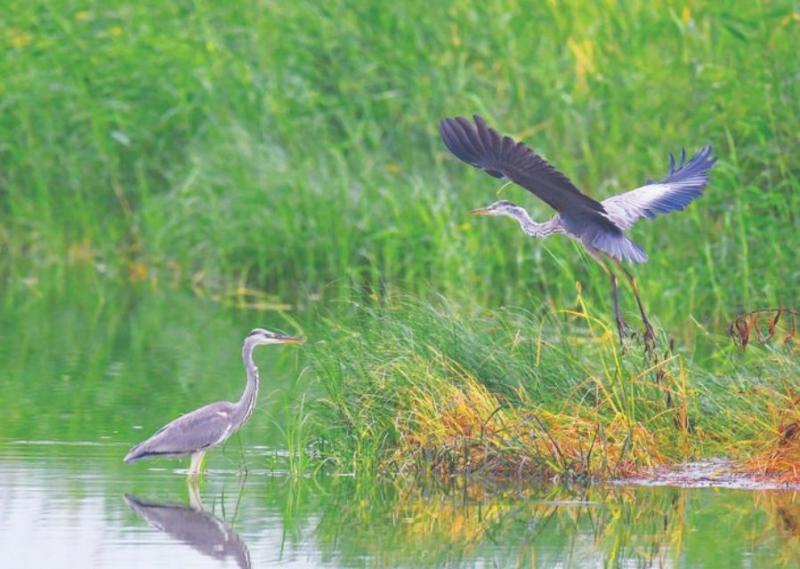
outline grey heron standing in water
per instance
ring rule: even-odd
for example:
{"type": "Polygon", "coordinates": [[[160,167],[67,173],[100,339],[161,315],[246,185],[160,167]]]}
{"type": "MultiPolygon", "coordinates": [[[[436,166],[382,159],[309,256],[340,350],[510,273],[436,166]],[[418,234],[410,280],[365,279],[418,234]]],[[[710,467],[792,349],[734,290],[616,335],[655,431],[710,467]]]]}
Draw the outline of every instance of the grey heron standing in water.
{"type": "Polygon", "coordinates": [[[563,234],[580,243],[611,278],[615,318],[621,342],[625,332],[625,324],[619,309],[619,297],[616,274],[603,263],[603,255],[612,258],[629,280],[645,327],[645,343],[649,346],[655,342],[654,330],[643,308],[635,278],[621,262],[646,263],[647,256],[643,249],[624,234],[642,217],[653,218],[656,214],[682,210],[692,201],[701,195],[708,181],[708,172],[716,161],[709,146],[705,146],[687,161],[683,150],[678,164],[670,153],[669,174],[663,179],[598,202],[579,191],[565,175],[558,171],[523,143],[501,135],[487,125],[480,116],[474,115],[474,124],[462,117],[446,118],[440,122],[440,134],[447,148],[459,159],[497,178],[508,179],[523,187],[544,201],[558,213],[544,224],[533,221],[526,210],[509,201],[498,201],[486,207],[473,210],[474,215],[508,216],[516,220],[528,235],[541,238],[554,234],[563,234]]]}
{"type": "Polygon", "coordinates": [[[127,464],[141,459],[158,457],[175,458],[191,456],[190,477],[199,474],[205,454],[209,448],[223,443],[247,421],[255,406],[259,385],[259,373],[253,359],[253,351],[256,346],[272,344],[304,344],[304,339],[256,328],[245,338],[242,353],[247,379],[246,386],[239,400],[235,403],[226,401],[215,402],[183,415],[164,426],[146,440],[132,448],[123,460],[127,464]]]}

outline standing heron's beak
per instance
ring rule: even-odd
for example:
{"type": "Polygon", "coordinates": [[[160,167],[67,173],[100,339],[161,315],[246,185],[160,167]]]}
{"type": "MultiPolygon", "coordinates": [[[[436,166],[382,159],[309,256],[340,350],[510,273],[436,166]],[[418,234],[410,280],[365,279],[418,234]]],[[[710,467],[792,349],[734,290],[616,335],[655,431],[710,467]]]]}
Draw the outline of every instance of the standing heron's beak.
{"type": "Polygon", "coordinates": [[[471,215],[476,216],[484,216],[489,215],[489,211],[488,208],[479,208],[471,211],[471,215]]]}
{"type": "Polygon", "coordinates": [[[277,337],[278,342],[282,344],[288,344],[301,345],[305,343],[305,338],[295,337],[286,335],[282,335],[277,337]]]}

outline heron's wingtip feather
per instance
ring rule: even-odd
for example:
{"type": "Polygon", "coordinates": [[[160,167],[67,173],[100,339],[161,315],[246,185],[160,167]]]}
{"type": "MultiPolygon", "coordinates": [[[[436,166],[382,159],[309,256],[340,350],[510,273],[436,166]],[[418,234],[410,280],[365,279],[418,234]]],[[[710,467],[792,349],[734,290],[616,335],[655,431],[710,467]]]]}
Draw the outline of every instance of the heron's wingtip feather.
{"type": "Polygon", "coordinates": [[[687,162],[685,148],[681,150],[680,161],[676,163],[674,156],[670,152],[669,157],[669,166],[668,175],[659,183],[666,184],[670,184],[686,182],[695,179],[703,187],[708,180],[708,172],[718,160],[713,156],[711,145],[707,145],[698,150],[687,162]]]}

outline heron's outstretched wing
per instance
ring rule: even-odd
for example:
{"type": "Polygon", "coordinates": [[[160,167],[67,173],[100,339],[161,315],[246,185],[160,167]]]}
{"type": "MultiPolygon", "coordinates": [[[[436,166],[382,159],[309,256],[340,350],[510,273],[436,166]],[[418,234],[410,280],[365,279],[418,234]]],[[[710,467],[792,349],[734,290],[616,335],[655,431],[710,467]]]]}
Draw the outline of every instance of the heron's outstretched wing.
{"type": "Polygon", "coordinates": [[[507,136],[501,136],[493,129],[488,127],[480,116],[475,115],[473,124],[463,117],[445,118],[440,122],[440,133],[447,148],[462,161],[484,170],[496,178],[507,178],[527,189],[545,202],[558,212],[562,223],[570,233],[577,236],[588,246],[593,247],[617,259],[641,263],[648,259],[642,249],[624,236],[622,230],[608,217],[603,205],[579,191],[566,176],[558,171],[522,142],[517,142],[507,136]]]}
{"type": "Polygon", "coordinates": [[[475,115],[473,124],[463,117],[445,118],[440,122],[440,133],[445,144],[450,151],[461,160],[484,170],[489,174],[498,178],[508,178],[531,192],[544,201],[564,217],[594,219],[602,223],[606,222],[604,209],[601,204],[578,190],[569,179],[523,143],[514,141],[511,137],[499,135],[494,129],[488,127],[480,116],[475,115]]]}
{"type": "Polygon", "coordinates": [[[218,443],[230,436],[234,429],[231,419],[233,403],[228,402],[216,402],[205,406],[177,418],[160,429],[148,439],[133,448],[125,457],[124,462],[131,462],[143,458],[156,456],[175,457],[184,456],[218,443]]]}
{"type": "Polygon", "coordinates": [[[641,217],[654,218],[656,214],[684,210],[688,204],[702,194],[708,182],[708,173],[717,160],[712,154],[711,146],[705,146],[686,162],[685,150],[681,152],[680,162],[676,165],[674,157],[670,153],[670,163],[668,175],[661,181],[651,183],[628,192],[611,197],[601,202],[605,208],[611,220],[624,230],[628,229],[641,217]]]}

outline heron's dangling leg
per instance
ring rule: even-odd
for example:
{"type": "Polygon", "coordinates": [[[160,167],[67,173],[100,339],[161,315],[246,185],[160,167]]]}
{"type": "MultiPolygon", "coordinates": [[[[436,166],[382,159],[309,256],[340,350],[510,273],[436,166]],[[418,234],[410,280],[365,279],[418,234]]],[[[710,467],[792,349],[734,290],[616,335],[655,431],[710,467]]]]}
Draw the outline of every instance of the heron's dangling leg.
{"type": "Polygon", "coordinates": [[[610,279],[612,284],[615,320],[617,325],[620,343],[621,347],[623,344],[623,340],[626,334],[627,325],[622,317],[619,304],[619,294],[616,274],[612,271],[609,271],[610,279]]]}
{"type": "Polygon", "coordinates": [[[619,261],[616,261],[621,270],[625,273],[631,285],[645,328],[645,336],[644,334],[645,347],[648,351],[655,348],[656,338],[654,330],[645,312],[639,293],[638,286],[634,277],[619,261]]]}
{"type": "Polygon", "coordinates": [[[188,476],[193,477],[197,477],[201,472],[205,456],[206,450],[201,450],[196,452],[191,455],[191,463],[190,468],[188,472],[188,476]]]}
{"type": "Polygon", "coordinates": [[[620,345],[623,346],[623,341],[626,334],[627,325],[622,317],[619,304],[619,296],[617,278],[616,274],[606,266],[604,262],[597,256],[593,255],[610,279],[612,287],[615,320],[618,330],[620,345]]]}

